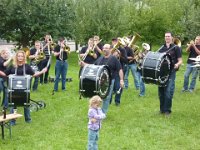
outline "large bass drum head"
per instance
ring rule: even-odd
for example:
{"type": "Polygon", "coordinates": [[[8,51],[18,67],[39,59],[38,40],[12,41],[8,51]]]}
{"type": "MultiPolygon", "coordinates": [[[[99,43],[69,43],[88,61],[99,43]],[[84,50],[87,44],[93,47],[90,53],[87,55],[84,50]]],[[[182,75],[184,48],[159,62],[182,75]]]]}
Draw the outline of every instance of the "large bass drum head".
{"type": "Polygon", "coordinates": [[[105,98],[108,94],[110,86],[110,72],[107,66],[93,65],[87,65],[85,66],[84,66],[81,72],[80,78],[79,87],[80,94],[84,97],[91,97],[95,95],[99,95],[101,98],[105,98]]]}
{"type": "Polygon", "coordinates": [[[160,86],[165,86],[169,78],[169,76],[171,72],[171,59],[169,55],[165,53],[153,52],[148,52],[146,56],[144,58],[142,64],[142,78],[145,83],[150,84],[148,83],[155,84],[156,84],[160,86]]]}
{"type": "Polygon", "coordinates": [[[110,80],[111,75],[110,77],[110,71],[108,67],[107,66],[103,66],[101,71],[99,75],[98,86],[99,96],[102,98],[106,98],[106,96],[107,96],[109,92],[111,79],[110,80]]]}

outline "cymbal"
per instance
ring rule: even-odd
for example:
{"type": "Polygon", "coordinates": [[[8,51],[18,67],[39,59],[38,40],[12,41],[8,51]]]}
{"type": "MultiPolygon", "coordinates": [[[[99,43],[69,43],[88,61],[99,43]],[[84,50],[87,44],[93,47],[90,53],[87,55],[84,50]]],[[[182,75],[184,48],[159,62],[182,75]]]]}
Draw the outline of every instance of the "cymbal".
{"type": "Polygon", "coordinates": [[[190,66],[193,67],[200,67],[200,64],[195,64],[197,65],[190,66]]]}
{"type": "Polygon", "coordinates": [[[199,61],[200,61],[200,59],[198,58],[189,58],[190,60],[199,61]]]}

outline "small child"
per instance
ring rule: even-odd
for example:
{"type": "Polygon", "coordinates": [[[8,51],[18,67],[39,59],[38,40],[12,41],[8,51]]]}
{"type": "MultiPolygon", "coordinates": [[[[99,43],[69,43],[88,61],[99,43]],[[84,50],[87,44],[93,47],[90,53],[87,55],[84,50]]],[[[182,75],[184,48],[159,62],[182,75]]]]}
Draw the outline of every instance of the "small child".
{"type": "Polygon", "coordinates": [[[99,131],[101,127],[101,120],[105,118],[106,117],[104,113],[103,113],[101,108],[100,106],[102,101],[100,97],[96,95],[97,96],[94,96],[90,99],[89,104],[89,108],[88,115],[89,119],[88,126],[88,150],[97,150],[98,148],[97,142],[98,142],[99,135],[99,131]]]}

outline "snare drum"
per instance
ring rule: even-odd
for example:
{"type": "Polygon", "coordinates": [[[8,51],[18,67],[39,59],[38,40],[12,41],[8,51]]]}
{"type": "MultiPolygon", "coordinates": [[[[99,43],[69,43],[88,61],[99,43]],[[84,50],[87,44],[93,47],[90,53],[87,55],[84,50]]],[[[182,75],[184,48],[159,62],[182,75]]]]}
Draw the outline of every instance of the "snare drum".
{"type": "Polygon", "coordinates": [[[31,76],[29,75],[20,76],[14,75],[9,75],[8,78],[8,97],[9,105],[14,106],[29,106],[30,104],[30,86],[31,76]]]}
{"type": "Polygon", "coordinates": [[[149,51],[146,55],[143,60],[141,69],[142,77],[143,81],[148,84],[149,83],[156,84],[160,86],[166,86],[167,81],[168,81],[171,70],[171,59],[169,55],[165,53],[153,52],[149,51]]]}
{"type": "Polygon", "coordinates": [[[110,86],[111,79],[110,78],[110,72],[108,67],[104,65],[87,65],[83,67],[80,75],[79,90],[81,95],[85,97],[91,97],[95,95],[99,95],[101,98],[105,98],[108,95],[110,86]]]}

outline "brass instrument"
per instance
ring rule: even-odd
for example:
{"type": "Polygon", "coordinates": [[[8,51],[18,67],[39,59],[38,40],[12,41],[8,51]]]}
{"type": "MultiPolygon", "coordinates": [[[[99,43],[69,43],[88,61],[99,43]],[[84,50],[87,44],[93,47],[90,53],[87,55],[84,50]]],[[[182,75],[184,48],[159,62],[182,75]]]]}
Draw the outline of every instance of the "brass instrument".
{"type": "Polygon", "coordinates": [[[64,46],[63,51],[67,52],[69,55],[70,51],[70,47],[66,44],[64,44],[64,46]]]}
{"type": "Polygon", "coordinates": [[[140,58],[140,54],[141,54],[139,47],[140,46],[134,45],[132,49],[134,56],[132,60],[130,60],[130,62],[134,60],[135,60],[137,63],[140,58]]]}
{"type": "Polygon", "coordinates": [[[194,41],[192,40],[188,43],[187,44],[188,48],[191,44],[194,44],[194,41]]]}
{"type": "Polygon", "coordinates": [[[100,43],[102,40],[103,39],[99,40],[99,42],[94,44],[91,50],[90,49],[88,54],[91,56],[93,56],[95,53],[95,51],[94,51],[98,43],[100,43]]]}
{"type": "Polygon", "coordinates": [[[124,39],[119,37],[116,44],[115,44],[111,50],[112,55],[115,51],[118,51],[119,54],[119,52],[118,48],[121,46],[126,46],[126,41],[125,43],[124,39]]]}
{"type": "Polygon", "coordinates": [[[50,48],[53,50],[57,44],[52,42],[51,41],[50,48]]]}
{"type": "Polygon", "coordinates": [[[26,58],[28,58],[30,55],[30,51],[29,47],[23,47],[22,49],[25,53],[26,54],[26,58]]]}
{"type": "Polygon", "coordinates": [[[181,41],[177,38],[173,38],[173,43],[178,46],[181,47],[181,41]]]}
{"type": "Polygon", "coordinates": [[[82,61],[84,61],[88,55],[89,55],[93,56],[94,54],[94,50],[92,51],[93,50],[88,48],[85,53],[83,57],[82,56],[82,61]]]}
{"type": "Polygon", "coordinates": [[[37,64],[44,59],[45,59],[45,55],[42,49],[38,50],[37,49],[36,56],[33,61],[37,64]]]}
{"type": "Polygon", "coordinates": [[[89,50],[89,55],[92,56],[95,54],[94,49],[90,49],[92,50],[89,50]]]}
{"type": "Polygon", "coordinates": [[[137,41],[138,40],[142,37],[137,33],[135,33],[135,34],[130,41],[128,45],[128,48],[129,46],[132,50],[134,55],[133,59],[128,62],[131,62],[135,60],[137,63],[138,58],[139,60],[140,49],[139,51],[139,46],[135,45],[135,44],[137,41]]]}
{"type": "Polygon", "coordinates": [[[132,48],[138,39],[142,38],[141,37],[138,33],[135,33],[135,34],[132,38],[129,44],[128,43],[128,47],[132,48]]]}

